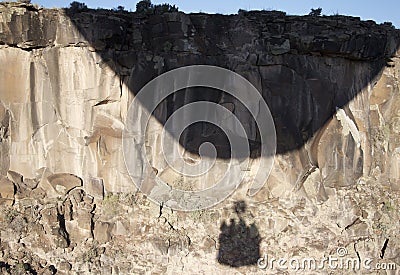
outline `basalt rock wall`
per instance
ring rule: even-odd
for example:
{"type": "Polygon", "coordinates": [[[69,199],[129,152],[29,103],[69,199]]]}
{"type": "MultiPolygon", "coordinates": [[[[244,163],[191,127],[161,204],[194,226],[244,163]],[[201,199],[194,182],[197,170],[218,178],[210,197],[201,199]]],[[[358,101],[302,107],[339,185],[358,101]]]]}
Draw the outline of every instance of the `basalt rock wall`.
{"type": "MultiPolygon", "coordinates": [[[[260,253],[275,253],[279,256],[307,255],[322,256],[342,246],[349,250],[349,254],[400,263],[398,236],[400,173],[400,108],[398,47],[400,42],[400,32],[391,26],[344,16],[315,17],[311,16],[288,16],[280,12],[243,12],[237,15],[219,15],[172,13],[155,15],[99,10],[78,11],[38,8],[32,5],[0,3],[0,201],[5,210],[2,219],[0,267],[9,272],[19,268],[64,272],[140,273],[146,271],[231,272],[229,266],[236,266],[238,273],[258,272],[242,254],[234,255],[220,241],[235,237],[235,230],[225,233],[226,220],[233,218],[249,224],[250,239],[258,242],[260,253]],[[268,104],[274,120],[277,138],[277,152],[271,174],[262,190],[254,197],[248,197],[246,181],[232,197],[211,210],[191,213],[177,213],[152,204],[138,192],[127,173],[122,153],[121,139],[128,108],[134,97],[146,83],[162,73],[187,65],[215,65],[237,72],[253,84],[268,104]],[[234,201],[247,204],[246,210],[230,209],[234,201]]],[[[225,94],[204,88],[181,91],[169,97],[158,106],[146,133],[151,163],[165,181],[186,189],[188,181],[168,169],[159,148],[160,130],[170,114],[189,102],[205,100],[221,104],[238,117],[248,134],[252,161],[256,164],[261,144],[255,123],[238,100],[225,94]]],[[[225,139],[214,127],[202,124],[190,128],[184,139],[175,141],[190,155],[196,155],[200,144],[208,139],[216,145],[221,163],[228,157],[225,139]]],[[[206,177],[207,186],[223,172],[217,169],[206,177]]],[[[204,183],[193,184],[204,189],[204,183]]]]}

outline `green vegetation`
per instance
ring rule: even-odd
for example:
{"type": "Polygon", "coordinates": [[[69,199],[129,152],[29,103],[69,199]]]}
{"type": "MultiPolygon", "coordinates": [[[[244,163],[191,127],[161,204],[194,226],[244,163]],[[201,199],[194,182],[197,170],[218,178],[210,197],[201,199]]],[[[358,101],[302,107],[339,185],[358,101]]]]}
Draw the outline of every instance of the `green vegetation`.
{"type": "Polygon", "coordinates": [[[15,210],[11,208],[7,208],[4,212],[5,213],[4,217],[4,221],[8,224],[10,224],[18,215],[19,217],[19,213],[15,210]]]}
{"type": "Polygon", "coordinates": [[[138,2],[136,6],[136,12],[148,15],[153,14],[161,14],[169,12],[179,12],[178,8],[174,5],[167,4],[163,4],[153,5],[150,0],[143,0],[139,2],[138,2]]]}
{"type": "Polygon", "coordinates": [[[70,3],[70,5],[69,10],[73,12],[78,12],[87,11],[88,9],[87,5],[83,3],[76,1],[74,1],[70,3]]]}
{"type": "Polygon", "coordinates": [[[113,11],[120,12],[125,12],[126,11],[124,6],[118,6],[118,7],[113,9],[113,11]]]}
{"type": "Polygon", "coordinates": [[[99,251],[98,244],[95,240],[93,243],[88,246],[87,250],[83,253],[81,258],[82,262],[87,263],[95,263],[98,259],[99,255],[99,251]]]}
{"type": "Polygon", "coordinates": [[[322,8],[319,8],[315,9],[311,9],[311,12],[310,10],[309,16],[321,16],[322,10],[322,8]]]}
{"type": "Polygon", "coordinates": [[[243,9],[239,9],[238,12],[239,16],[241,14],[246,14],[247,12],[247,10],[243,9]]]}
{"type": "Polygon", "coordinates": [[[104,214],[111,217],[116,216],[119,212],[120,209],[119,198],[118,194],[107,194],[102,203],[104,207],[103,208],[104,214]]]}
{"type": "Polygon", "coordinates": [[[18,274],[30,274],[30,272],[29,272],[31,269],[30,265],[27,263],[18,263],[15,265],[15,269],[14,271],[18,274]]]}
{"type": "MultiPolygon", "coordinates": [[[[166,3],[162,4],[158,4],[156,5],[152,4],[150,0],[143,0],[138,2],[136,6],[136,12],[147,15],[151,15],[156,14],[160,15],[169,12],[179,12],[178,7],[166,3]]],[[[86,4],[78,1],[72,1],[68,10],[73,13],[77,13],[81,12],[88,11],[89,9],[86,4]]],[[[118,6],[111,11],[118,12],[127,12],[124,6],[118,6]]],[[[110,11],[110,10],[102,8],[97,8],[97,10],[110,11]]],[[[21,2],[27,2],[31,0],[17,0],[21,2]]]]}
{"type": "Polygon", "coordinates": [[[12,208],[6,208],[4,212],[4,225],[5,225],[13,231],[19,234],[26,232],[28,224],[28,222],[26,218],[19,212],[12,208]]]}
{"type": "Polygon", "coordinates": [[[136,12],[143,13],[144,13],[151,9],[152,5],[150,0],[143,0],[139,2],[138,2],[136,6],[136,12]]]}

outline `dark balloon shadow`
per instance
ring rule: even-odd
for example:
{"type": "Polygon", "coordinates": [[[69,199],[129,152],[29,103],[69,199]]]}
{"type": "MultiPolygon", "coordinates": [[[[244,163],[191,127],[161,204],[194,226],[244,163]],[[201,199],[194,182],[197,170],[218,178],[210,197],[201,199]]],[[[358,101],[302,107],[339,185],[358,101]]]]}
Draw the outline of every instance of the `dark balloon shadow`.
{"type": "Polygon", "coordinates": [[[231,218],[228,224],[225,220],[220,227],[221,231],[219,237],[219,247],[217,259],[220,264],[227,265],[233,267],[238,267],[242,266],[255,265],[260,257],[260,243],[261,239],[257,228],[254,223],[247,225],[242,216],[246,211],[246,205],[243,201],[235,202],[234,210],[238,218],[238,222],[231,218]]]}
{"type": "MultiPolygon", "coordinates": [[[[298,17],[298,21],[306,27],[300,27],[279,12],[250,12],[240,15],[229,16],[198,14],[168,13],[160,15],[145,15],[134,13],[99,10],[91,10],[82,12],[65,9],[66,13],[79,31],[102,58],[102,63],[106,64],[120,76],[121,84],[126,84],[132,94],[136,95],[145,84],[165,72],[187,65],[214,65],[235,71],[247,79],[259,90],[270,109],[275,123],[277,139],[276,154],[283,154],[300,148],[323,131],[326,124],[335,114],[337,108],[346,109],[348,103],[368,85],[376,80],[399,47],[400,32],[386,25],[365,24],[355,18],[336,16],[315,18],[307,17],[298,17]],[[343,33],[343,38],[333,39],[334,35],[324,34],[325,26],[338,35],[343,33]],[[352,35],[346,35],[347,28],[335,27],[340,23],[349,28],[355,26],[352,35]],[[290,41],[290,50],[282,47],[290,41]],[[315,39],[304,44],[308,36],[315,39]],[[245,30],[242,34],[239,29],[245,30]]],[[[251,158],[260,157],[261,141],[254,119],[249,119],[239,102],[220,91],[216,92],[208,88],[191,88],[179,91],[165,99],[159,106],[163,111],[156,110],[152,115],[163,124],[173,112],[185,104],[201,100],[205,100],[227,105],[234,105],[232,111],[240,121],[252,129],[249,138],[243,142],[249,142],[251,158]]],[[[207,140],[214,144],[219,158],[229,158],[232,154],[229,142],[224,132],[205,122],[190,126],[178,141],[187,151],[198,154],[200,144],[207,140]]]]}

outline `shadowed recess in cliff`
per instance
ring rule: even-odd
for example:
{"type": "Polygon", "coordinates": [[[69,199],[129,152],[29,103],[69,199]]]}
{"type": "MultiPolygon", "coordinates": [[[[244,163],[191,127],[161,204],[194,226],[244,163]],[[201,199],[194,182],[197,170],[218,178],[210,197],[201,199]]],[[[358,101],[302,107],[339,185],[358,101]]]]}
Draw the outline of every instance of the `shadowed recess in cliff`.
{"type": "MultiPolygon", "coordinates": [[[[137,13],[102,11],[73,12],[67,9],[67,14],[80,32],[108,66],[114,70],[132,94],[137,94],[145,84],[165,72],[187,65],[213,65],[232,70],[249,80],[260,92],[270,108],[275,124],[277,135],[277,153],[282,154],[299,149],[307,142],[318,144],[318,133],[324,131],[324,125],[336,114],[337,107],[346,110],[348,103],[370,84],[374,83],[397,50],[400,42],[400,32],[387,25],[361,21],[357,18],[342,16],[319,17],[301,16],[288,16],[281,12],[248,12],[244,14],[224,16],[220,15],[169,13],[158,15],[145,15],[137,13]]],[[[233,112],[240,121],[246,123],[246,131],[249,135],[250,154],[254,159],[260,155],[260,140],[255,121],[249,121],[248,116],[238,101],[220,91],[198,87],[179,91],[165,99],[158,107],[168,110],[161,112],[154,111],[153,116],[163,124],[173,112],[185,104],[201,100],[211,101],[220,104],[233,112]]],[[[178,141],[188,151],[198,153],[199,144],[211,136],[219,158],[230,158],[230,147],[222,131],[205,123],[190,126],[178,141]]]]}

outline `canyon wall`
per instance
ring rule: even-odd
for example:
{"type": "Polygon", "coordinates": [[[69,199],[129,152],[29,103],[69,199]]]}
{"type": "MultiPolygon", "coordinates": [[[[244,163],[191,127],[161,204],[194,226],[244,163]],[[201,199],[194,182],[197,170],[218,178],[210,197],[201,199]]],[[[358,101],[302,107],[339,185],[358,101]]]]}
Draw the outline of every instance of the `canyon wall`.
{"type": "MultiPolygon", "coordinates": [[[[398,53],[400,32],[391,26],[344,16],[288,16],[281,12],[242,12],[237,15],[167,13],[155,15],[100,10],[78,11],[55,9],[40,9],[32,5],[0,3],[0,197],[1,215],[0,268],[6,273],[21,269],[34,272],[126,274],[191,272],[255,274],[260,271],[255,264],[260,256],[289,257],[298,256],[322,258],[336,253],[338,247],[346,247],[349,257],[400,264],[399,227],[400,159],[400,96],[398,83],[400,68],[398,53]],[[212,65],[229,69],[243,76],[255,86],[269,106],[276,128],[277,145],[274,165],[263,189],[252,197],[247,195],[252,166],[245,181],[231,197],[211,209],[185,213],[173,211],[149,201],[135,186],[126,170],[122,150],[122,134],[130,103],[144,85],[160,74],[187,65],[212,65]],[[241,251],[234,246],[244,241],[252,251],[241,251]]],[[[193,88],[178,92],[160,103],[145,133],[151,163],[160,176],[174,186],[188,188],[189,180],[169,170],[159,150],[161,130],[169,115],[185,104],[201,100],[213,101],[229,109],[243,123],[250,144],[252,165],[257,163],[261,144],[255,123],[237,99],[209,89],[193,88]]],[[[229,149],[223,135],[210,125],[200,124],[189,129],[184,140],[174,141],[189,155],[196,156],[200,143],[210,140],[217,146],[218,161],[225,163],[229,149]]],[[[207,187],[224,172],[217,169],[205,179],[207,187]]],[[[195,183],[196,187],[205,187],[203,183],[195,183]]]]}

